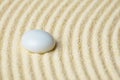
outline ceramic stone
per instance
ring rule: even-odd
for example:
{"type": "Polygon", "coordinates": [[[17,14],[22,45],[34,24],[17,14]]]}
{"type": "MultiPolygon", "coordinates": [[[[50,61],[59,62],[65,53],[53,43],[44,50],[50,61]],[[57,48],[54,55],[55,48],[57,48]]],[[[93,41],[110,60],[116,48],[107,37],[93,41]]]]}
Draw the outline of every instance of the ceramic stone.
{"type": "Polygon", "coordinates": [[[27,32],[23,35],[22,39],[22,43],[23,47],[29,51],[37,53],[43,53],[47,52],[51,50],[55,47],[55,41],[51,35],[49,33],[42,30],[32,30],[27,32]]]}

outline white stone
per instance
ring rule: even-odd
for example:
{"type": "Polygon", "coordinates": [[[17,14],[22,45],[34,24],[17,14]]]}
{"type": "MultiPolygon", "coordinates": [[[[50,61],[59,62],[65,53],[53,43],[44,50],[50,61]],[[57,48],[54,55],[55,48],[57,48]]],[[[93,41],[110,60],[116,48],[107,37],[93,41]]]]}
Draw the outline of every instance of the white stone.
{"type": "Polygon", "coordinates": [[[32,30],[27,32],[23,35],[22,39],[22,43],[23,47],[29,51],[37,53],[43,53],[47,52],[51,50],[55,47],[55,41],[51,35],[47,32],[40,30],[32,30]]]}

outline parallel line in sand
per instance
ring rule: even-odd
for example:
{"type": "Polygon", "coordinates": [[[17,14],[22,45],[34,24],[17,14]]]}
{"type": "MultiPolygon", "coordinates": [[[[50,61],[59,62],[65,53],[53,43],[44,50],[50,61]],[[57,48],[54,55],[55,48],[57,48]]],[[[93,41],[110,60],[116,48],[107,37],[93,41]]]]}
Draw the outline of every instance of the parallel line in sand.
{"type": "MultiPolygon", "coordinates": [[[[2,36],[3,38],[1,39],[1,41],[4,41],[2,42],[1,47],[2,49],[1,49],[1,53],[3,53],[4,52],[4,54],[1,55],[1,71],[2,72],[1,75],[2,75],[2,78],[8,79],[7,78],[13,79],[13,74],[10,73],[13,71],[11,70],[11,63],[8,63],[11,58],[10,58],[10,54],[6,55],[7,52],[9,48],[10,49],[10,47],[8,46],[8,44],[6,45],[6,43],[9,43],[10,41],[8,42],[7,36],[8,36],[7,33],[9,33],[9,29],[7,29],[7,27],[4,27],[7,26],[8,22],[11,20],[9,19],[10,18],[10,15],[8,17],[6,13],[6,16],[5,16],[5,21],[3,22],[3,24],[1,24],[2,25],[2,28],[1,29],[3,30],[1,32],[3,35],[2,36]],[[7,32],[5,34],[4,31],[6,31],[6,29],[7,29],[7,32]],[[5,63],[7,63],[7,65],[5,66],[5,63]],[[5,76],[8,75],[8,77],[4,77],[5,76]],[[3,36],[6,36],[6,37],[3,37],[3,36]],[[3,68],[6,68],[6,69],[3,69],[3,68]],[[5,24],[4,22],[6,22],[5,24]],[[4,55],[4,58],[3,58],[4,55]],[[7,70],[5,71],[5,70],[7,70]],[[6,73],[6,72],[8,72],[6,73]],[[3,59],[4,59],[4,60],[3,59]],[[6,67],[7,67],[7,68],[6,67]],[[4,70],[4,71],[3,70],[4,70]]],[[[14,13],[14,9],[18,8],[20,4],[17,3],[18,1],[17,2],[14,2],[14,4],[10,6],[10,8],[8,12],[9,14],[12,14],[11,16],[13,15],[12,12],[14,13]]],[[[19,1],[19,3],[21,2],[19,1]]],[[[5,15],[5,14],[4,14],[5,15]]]]}
{"type": "MultiPolygon", "coordinates": [[[[102,18],[103,23],[102,21],[101,23],[103,24],[99,25],[103,27],[100,27],[98,34],[98,36],[99,36],[98,40],[99,46],[100,51],[102,51],[100,56],[102,59],[102,61],[107,73],[108,73],[111,80],[113,79],[113,78],[110,72],[109,73],[109,69],[107,65],[106,66],[106,62],[103,54],[104,54],[104,51],[102,45],[103,45],[101,41],[102,39],[102,34],[99,34],[100,33],[102,33],[104,29],[104,27],[106,23],[106,22],[109,18],[113,11],[116,7],[116,6],[119,2],[117,0],[115,4],[115,2],[111,3],[111,6],[110,4],[108,8],[104,13],[104,15],[107,17],[102,18]],[[114,3],[114,4],[113,5],[113,3],[114,3]],[[114,5],[115,5],[115,6],[114,7],[114,5]]],[[[100,22],[100,21],[99,20],[99,22],[100,22]]]]}

